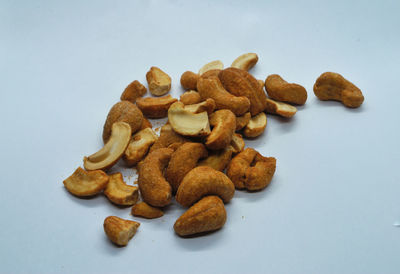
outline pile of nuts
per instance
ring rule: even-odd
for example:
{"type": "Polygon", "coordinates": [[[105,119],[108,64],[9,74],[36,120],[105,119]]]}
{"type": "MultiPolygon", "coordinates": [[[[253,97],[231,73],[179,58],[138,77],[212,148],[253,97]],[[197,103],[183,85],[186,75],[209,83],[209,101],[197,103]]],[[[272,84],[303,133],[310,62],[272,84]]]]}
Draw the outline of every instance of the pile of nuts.
{"type": "MultiPolygon", "coordinates": [[[[270,184],[276,168],[276,159],[272,157],[265,157],[252,148],[246,148],[243,137],[252,138],[260,136],[267,126],[267,113],[289,118],[297,113],[296,105],[306,104],[307,90],[300,85],[286,82],[280,75],[269,75],[265,81],[255,79],[248,71],[258,62],[258,56],[254,53],[247,53],[238,57],[229,68],[224,69],[221,61],[213,61],[203,66],[198,73],[187,71],[182,74],[180,82],[185,91],[178,100],[166,94],[171,90],[171,78],[159,68],[153,67],[147,72],[146,77],[150,93],[156,97],[143,97],[148,90],[139,81],[135,81],[128,85],[121,96],[121,100],[112,107],[105,122],[103,132],[104,147],[83,160],[84,170],[80,167],[69,177],[63,181],[65,187],[72,194],[79,197],[92,196],[102,192],[112,203],[122,206],[132,206],[131,212],[133,216],[152,219],[163,216],[162,208],[171,204],[173,197],[182,206],[189,209],[177,219],[174,225],[175,232],[182,237],[221,229],[225,223],[227,216],[224,204],[229,202],[234,196],[235,189],[253,191],[260,191],[270,184]],[[106,172],[122,158],[127,166],[138,168],[138,187],[124,183],[122,173],[107,174],[106,172]],[[146,118],[163,118],[168,116],[168,121],[161,129],[159,137],[153,130],[151,122],[146,118]],[[138,203],[139,191],[143,201],[138,203]]],[[[321,100],[340,100],[346,107],[359,107],[365,98],[357,87],[337,73],[326,72],[319,77],[314,86],[314,93],[321,100]]],[[[109,216],[104,221],[104,229],[106,234],[113,243],[124,247],[134,235],[140,224],[134,221],[122,219],[115,216],[109,216]]]]}

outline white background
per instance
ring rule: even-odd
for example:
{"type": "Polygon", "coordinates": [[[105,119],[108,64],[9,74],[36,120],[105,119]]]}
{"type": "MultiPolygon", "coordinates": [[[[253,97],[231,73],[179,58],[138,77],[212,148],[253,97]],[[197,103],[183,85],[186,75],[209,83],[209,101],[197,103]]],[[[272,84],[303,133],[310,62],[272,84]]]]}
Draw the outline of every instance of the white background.
{"type": "MultiPolygon", "coordinates": [[[[9,273],[107,273],[400,273],[400,228],[393,225],[400,220],[399,144],[400,2],[395,1],[185,1],[15,1],[0,1],[0,154],[1,159],[0,224],[0,272],[9,273]],[[182,239],[175,235],[172,226],[184,209],[172,204],[161,219],[145,220],[131,217],[129,208],[117,208],[101,195],[91,199],[78,199],[64,189],[62,181],[81,165],[83,156],[95,153],[102,145],[101,134],[106,115],[128,83],[136,79],[145,84],[145,74],[151,66],[159,66],[173,78],[172,96],[178,97],[182,92],[179,82],[180,75],[187,70],[197,71],[203,64],[220,58],[227,67],[239,55],[246,52],[258,52],[259,62],[251,72],[260,80],[275,72],[290,82],[302,84],[308,91],[309,100],[290,121],[269,115],[267,130],[259,139],[245,143],[266,155],[277,157],[277,170],[270,187],[259,193],[235,192],[235,198],[227,205],[228,221],[222,230],[199,238],[182,239]],[[365,103],[358,109],[348,109],[338,102],[319,102],[311,91],[316,78],[325,71],[338,72],[361,88],[365,96],[365,103]],[[126,248],[117,248],[108,241],[102,227],[104,218],[110,215],[141,221],[139,231],[126,248]]],[[[133,171],[123,170],[129,183],[133,183],[133,171]]]]}

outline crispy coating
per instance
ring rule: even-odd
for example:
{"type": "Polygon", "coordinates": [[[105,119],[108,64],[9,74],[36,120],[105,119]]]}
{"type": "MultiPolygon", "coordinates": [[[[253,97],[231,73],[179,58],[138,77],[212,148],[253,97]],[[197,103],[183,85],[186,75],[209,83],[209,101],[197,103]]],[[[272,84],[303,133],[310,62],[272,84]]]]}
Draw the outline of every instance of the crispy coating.
{"type": "Polygon", "coordinates": [[[236,127],[236,117],[231,111],[226,109],[222,109],[215,112],[209,117],[210,124],[213,128],[210,134],[207,138],[206,143],[207,148],[215,150],[223,149],[229,145],[232,139],[232,135],[234,134],[236,127]]]}
{"type": "Polygon", "coordinates": [[[65,188],[72,194],[76,196],[81,197],[91,196],[100,193],[107,185],[109,181],[109,178],[106,173],[100,170],[90,171],[86,171],[80,167],[78,167],[73,174],[63,181],[65,188]]]}
{"type": "Polygon", "coordinates": [[[214,169],[219,171],[223,171],[229,163],[231,160],[232,155],[233,151],[232,147],[229,146],[225,148],[225,149],[213,151],[210,152],[208,157],[203,160],[198,162],[198,166],[208,166],[214,169]]]}
{"type": "Polygon", "coordinates": [[[170,124],[165,124],[161,129],[159,138],[157,140],[150,149],[150,152],[160,148],[166,148],[172,145],[176,147],[188,141],[184,136],[180,135],[173,130],[170,124]]]}
{"type": "Polygon", "coordinates": [[[109,200],[115,204],[120,205],[126,206],[135,204],[138,199],[138,188],[135,186],[127,185],[123,180],[122,174],[119,172],[110,175],[110,179],[104,192],[104,193],[109,200]]]}
{"type": "Polygon", "coordinates": [[[108,216],[104,221],[103,227],[106,234],[109,239],[115,244],[121,246],[126,246],[131,238],[135,235],[137,230],[140,225],[140,223],[134,221],[128,220],[123,219],[115,216],[108,216]]]}
{"type": "Polygon", "coordinates": [[[223,69],[224,65],[223,64],[220,60],[217,60],[210,62],[206,64],[200,69],[198,74],[201,75],[202,75],[208,71],[213,70],[219,70],[223,69]]]}
{"type": "Polygon", "coordinates": [[[190,71],[185,71],[181,76],[180,82],[182,87],[186,90],[197,90],[197,82],[200,76],[199,75],[195,73],[190,71]]]}
{"type": "Polygon", "coordinates": [[[123,159],[128,166],[133,166],[143,159],[149,150],[150,146],[156,141],[158,137],[155,133],[151,128],[146,128],[133,135],[128,146],[124,152],[123,159]]]}
{"type": "Polygon", "coordinates": [[[274,74],[268,76],[265,81],[265,88],[269,97],[274,100],[301,105],[305,104],[307,99],[307,93],[306,89],[302,86],[297,84],[287,82],[278,75],[274,74]]]}
{"type": "Polygon", "coordinates": [[[151,206],[144,202],[140,202],[140,203],[134,205],[131,210],[131,213],[133,216],[146,218],[148,219],[152,219],[162,217],[164,214],[162,210],[158,208],[154,207],[151,206]]]}
{"type": "MultiPolygon", "coordinates": [[[[190,91],[187,91],[180,96],[180,100],[183,104],[188,105],[196,104],[201,102],[201,98],[197,91],[193,90],[188,90],[190,91]]],[[[197,86],[197,82],[196,80],[196,84],[197,86]]]]}
{"type": "Polygon", "coordinates": [[[168,110],[171,105],[175,102],[177,101],[177,99],[172,97],[171,98],[171,94],[166,96],[160,97],[151,97],[141,98],[137,99],[136,103],[138,107],[146,117],[151,118],[162,118],[167,117],[168,110]]]}
{"type": "Polygon", "coordinates": [[[239,131],[245,127],[249,122],[251,118],[251,116],[250,112],[246,112],[245,114],[241,116],[237,116],[236,119],[236,131],[239,131]]]}
{"type": "Polygon", "coordinates": [[[145,86],[142,85],[139,81],[135,80],[126,87],[120,98],[122,102],[123,101],[125,100],[127,101],[131,101],[129,102],[135,103],[137,99],[141,97],[146,94],[147,90],[145,86]]]}

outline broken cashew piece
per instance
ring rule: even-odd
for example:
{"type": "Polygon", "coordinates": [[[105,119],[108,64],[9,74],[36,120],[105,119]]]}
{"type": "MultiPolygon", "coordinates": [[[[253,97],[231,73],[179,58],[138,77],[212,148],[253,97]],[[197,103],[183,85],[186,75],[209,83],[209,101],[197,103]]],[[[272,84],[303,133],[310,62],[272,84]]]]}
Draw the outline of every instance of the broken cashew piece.
{"type": "Polygon", "coordinates": [[[234,185],[230,179],[223,173],[212,168],[207,166],[200,166],[193,169],[187,173],[181,182],[176,195],[176,201],[184,207],[188,207],[198,201],[203,197],[209,195],[216,195],[220,197],[225,203],[229,202],[233,197],[235,189],[234,185]]]}
{"type": "MultiPolygon", "coordinates": [[[[197,91],[193,90],[188,90],[190,91],[187,91],[180,96],[180,100],[183,104],[187,105],[196,104],[201,102],[201,98],[197,91]]],[[[197,86],[197,82],[196,80],[196,84],[197,86]]]]}
{"type": "Polygon", "coordinates": [[[265,81],[265,88],[269,97],[274,100],[281,101],[298,105],[302,105],[306,103],[307,97],[307,93],[306,89],[302,86],[297,84],[287,82],[278,75],[274,74],[268,76],[265,81]]]}
{"type": "Polygon", "coordinates": [[[160,96],[164,95],[170,91],[171,87],[171,80],[170,76],[163,71],[157,67],[151,67],[149,71],[146,73],[146,77],[148,84],[149,89],[151,94],[156,96],[160,96]]]}
{"type": "Polygon", "coordinates": [[[283,117],[289,118],[293,117],[296,113],[297,112],[297,108],[291,105],[281,102],[280,102],[267,98],[266,101],[267,103],[265,111],[268,113],[273,114],[279,115],[283,117]]]}
{"type": "Polygon", "coordinates": [[[236,127],[236,117],[231,111],[226,109],[222,109],[215,112],[211,115],[209,121],[213,128],[210,134],[207,138],[205,145],[210,149],[215,150],[223,149],[229,145],[232,139],[232,135],[234,134],[236,127]]]}
{"type": "Polygon", "coordinates": [[[122,174],[120,172],[113,174],[110,175],[109,183],[105,189],[104,193],[109,200],[115,204],[119,205],[126,206],[132,205],[136,203],[138,199],[138,187],[129,185],[126,184],[123,180],[122,174]]]}
{"type": "Polygon", "coordinates": [[[266,113],[262,112],[257,115],[251,118],[249,122],[244,129],[243,133],[246,137],[251,138],[257,137],[263,133],[267,125],[267,118],[266,113]]]}
{"type": "Polygon", "coordinates": [[[104,221],[103,227],[106,234],[109,239],[115,244],[121,246],[126,246],[130,240],[136,233],[137,230],[140,225],[140,223],[133,221],[127,220],[114,216],[108,216],[104,221]]]}
{"type": "Polygon", "coordinates": [[[223,171],[224,170],[231,160],[233,150],[230,146],[224,149],[210,152],[208,157],[198,162],[198,166],[207,166],[219,171],[223,171]]]}
{"type": "Polygon", "coordinates": [[[171,146],[178,146],[188,141],[186,138],[181,135],[180,135],[173,130],[170,124],[165,124],[165,125],[161,127],[160,135],[154,144],[151,146],[150,151],[151,152],[157,149],[162,148],[167,148],[171,146]]]}
{"type": "Polygon", "coordinates": [[[136,103],[138,107],[146,117],[151,118],[163,118],[167,116],[169,107],[175,102],[177,101],[177,99],[172,97],[171,98],[171,94],[163,97],[151,97],[141,98],[137,99],[136,103]]]}
{"type": "Polygon", "coordinates": [[[256,53],[246,53],[236,58],[233,62],[231,66],[232,67],[240,69],[247,71],[251,69],[257,63],[258,59],[258,57],[256,53]]]}
{"type": "Polygon", "coordinates": [[[128,166],[132,166],[136,165],[140,161],[141,161],[147,153],[151,145],[156,141],[158,137],[154,131],[150,128],[146,128],[133,135],[128,146],[123,155],[123,159],[128,166]]]}
{"type": "Polygon", "coordinates": [[[231,143],[230,144],[230,148],[234,154],[240,153],[244,149],[245,145],[245,143],[241,134],[236,133],[234,134],[233,134],[231,143]]]}
{"type": "Polygon", "coordinates": [[[101,192],[107,185],[109,181],[109,178],[106,173],[100,170],[90,171],[86,171],[80,167],[78,167],[73,174],[63,181],[64,186],[69,192],[76,196],[81,197],[93,196],[101,192]]]}
{"type": "Polygon", "coordinates": [[[135,80],[126,87],[120,98],[122,102],[123,101],[125,100],[127,101],[131,101],[129,102],[135,103],[137,99],[143,96],[147,91],[146,87],[142,85],[139,81],[135,80]]]}
{"type": "Polygon", "coordinates": [[[200,69],[198,74],[201,76],[203,74],[208,71],[216,69],[222,70],[224,66],[222,62],[219,60],[215,60],[217,61],[213,61],[206,64],[200,69]]]}
{"type": "Polygon", "coordinates": [[[180,236],[185,236],[194,235],[200,233],[212,231],[222,228],[226,221],[227,216],[226,211],[224,205],[222,201],[219,197],[215,196],[207,196],[202,199],[191,207],[182,215],[178,218],[174,225],[174,229],[176,233],[180,236]]]}
{"type": "Polygon", "coordinates": [[[208,115],[211,115],[215,109],[216,105],[215,106],[215,101],[212,99],[209,98],[204,101],[196,104],[187,105],[186,104],[184,108],[189,111],[195,114],[207,111],[208,115]]]}
{"type": "Polygon", "coordinates": [[[251,118],[251,116],[250,112],[246,112],[245,114],[241,116],[237,116],[236,119],[236,131],[238,131],[244,128],[249,122],[251,118]]]}
{"type": "Polygon", "coordinates": [[[314,92],[318,99],[323,100],[333,100],[342,102],[346,106],[352,108],[356,108],[360,106],[364,101],[364,97],[360,89],[341,75],[337,73],[329,72],[325,72],[317,79],[314,85],[314,92]]]}
{"type": "Polygon", "coordinates": [[[151,206],[144,202],[140,202],[132,207],[131,212],[132,215],[137,217],[141,217],[149,219],[152,219],[162,217],[164,214],[162,210],[158,208],[154,207],[151,206]]]}
{"type": "Polygon", "coordinates": [[[108,141],[101,150],[87,157],[84,157],[84,166],[86,170],[106,170],[115,165],[124,153],[129,143],[132,133],[130,125],[124,122],[115,122],[112,126],[111,136],[108,141]]]}
{"type": "Polygon", "coordinates": [[[186,109],[183,103],[179,102],[174,102],[176,103],[172,104],[168,111],[168,116],[169,122],[174,131],[182,135],[187,136],[197,137],[206,136],[210,134],[210,127],[209,122],[208,115],[206,111],[199,113],[195,114],[186,109]]]}
{"type": "Polygon", "coordinates": [[[182,87],[186,90],[197,90],[197,82],[200,76],[197,74],[191,71],[186,71],[181,75],[180,82],[182,87]]]}

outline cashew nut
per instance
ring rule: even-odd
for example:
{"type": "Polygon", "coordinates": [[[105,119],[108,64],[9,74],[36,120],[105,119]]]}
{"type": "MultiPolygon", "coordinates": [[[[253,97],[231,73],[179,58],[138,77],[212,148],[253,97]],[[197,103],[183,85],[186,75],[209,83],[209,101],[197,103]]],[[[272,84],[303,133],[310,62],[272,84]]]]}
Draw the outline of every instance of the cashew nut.
{"type": "Polygon", "coordinates": [[[210,70],[218,69],[222,70],[224,66],[222,62],[219,60],[215,60],[217,61],[213,61],[206,64],[200,69],[198,74],[201,76],[201,75],[210,70]]]}
{"type": "Polygon", "coordinates": [[[108,141],[101,150],[87,157],[84,157],[84,166],[86,170],[97,170],[99,169],[106,170],[115,165],[124,153],[129,143],[132,133],[130,125],[124,122],[117,122],[112,125],[111,136],[108,141]]]}
{"type": "Polygon", "coordinates": [[[170,76],[163,71],[157,67],[151,67],[149,71],[146,73],[146,77],[148,84],[149,89],[151,94],[157,96],[161,96],[169,92],[171,88],[171,80],[170,76]]]}
{"type": "Polygon", "coordinates": [[[157,98],[151,97],[141,98],[137,99],[136,103],[138,107],[146,117],[151,118],[163,118],[167,116],[169,107],[175,102],[177,101],[177,99],[172,97],[171,98],[171,94],[163,97],[155,97],[157,98]]]}
{"type": "Polygon", "coordinates": [[[207,158],[198,162],[198,166],[207,166],[219,171],[223,171],[229,163],[231,160],[232,155],[233,151],[232,147],[229,146],[224,149],[215,151],[212,151],[207,158]]]}
{"type": "Polygon", "coordinates": [[[245,143],[241,134],[236,133],[234,134],[233,134],[231,143],[230,144],[230,149],[232,150],[233,154],[236,154],[242,151],[243,151],[244,147],[245,147],[245,143]]]}
{"type": "Polygon", "coordinates": [[[193,169],[187,173],[181,182],[176,195],[176,201],[180,204],[185,207],[191,206],[191,205],[199,200],[203,197],[209,195],[216,195],[220,197],[225,203],[229,202],[232,198],[234,194],[235,189],[234,185],[230,179],[223,173],[212,168],[207,166],[200,166],[193,169]]]}
{"type": "Polygon", "coordinates": [[[150,121],[146,118],[144,116],[142,124],[139,130],[144,130],[142,129],[148,128],[152,129],[152,125],[150,121]]]}
{"type": "Polygon", "coordinates": [[[265,81],[265,88],[269,97],[274,100],[301,105],[305,104],[307,97],[307,93],[306,89],[302,86],[297,84],[287,82],[278,75],[274,74],[268,76],[265,81]]]}
{"type": "Polygon", "coordinates": [[[297,108],[288,104],[281,102],[275,101],[271,99],[267,98],[266,101],[267,103],[265,111],[268,113],[272,114],[276,114],[281,116],[284,117],[289,118],[293,117],[296,113],[297,112],[297,108]]]}
{"type": "Polygon", "coordinates": [[[243,132],[246,137],[251,138],[257,137],[263,133],[267,125],[267,118],[266,113],[262,112],[257,115],[251,118],[249,122],[246,126],[243,132]]]}
{"type": "Polygon", "coordinates": [[[86,171],[82,168],[78,167],[73,174],[63,181],[64,186],[68,191],[74,195],[81,197],[92,196],[101,192],[106,187],[108,182],[109,182],[109,178],[106,173],[100,170],[90,171],[86,171]]]}
{"type": "Polygon", "coordinates": [[[190,71],[187,71],[183,73],[180,80],[181,86],[186,90],[197,90],[197,82],[200,76],[199,75],[195,73],[190,71]]]}
{"type": "Polygon", "coordinates": [[[185,105],[184,109],[196,114],[199,113],[206,111],[207,111],[208,115],[211,115],[216,107],[215,103],[216,102],[212,99],[209,98],[204,101],[196,104],[186,105],[185,105]]]}
{"type": "Polygon", "coordinates": [[[125,101],[123,100],[129,101],[133,103],[135,103],[137,98],[139,98],[143,96],[147,91],[146,87],[142,85],[139,81],[136,80],[134,81],[128,85],[120,97],[121,101],[125,101]]]}
{"type": "Polygon", "coordinates": [[[251,118],[251,116],[250,112],[246,112],[245,114],[241,116],[237,116],[236,119],[236,131],[238,131],[244,128],[249,122],[251,118]]]}
{"type": "Polygon", "coordinates": [[[223,149],[228,146],[232,139],[232,135],[234,134],[236,127],[236,117],[231,111],[226,109],[222,109],[215,112],[210,116],[210,124],[214,127],[211,132],[206,141],[205,145],[210,149],[214,150],[223,149]]]}
{"type": "Polygon", "coordinates": [[[135,166],[138,162],[142,160],[147,153],[151,145],[156,141],[158,137],[154,131],[150,128],[146,128],[133,135],[128,146],[123,155],[123,159],[128,166],[135,166]]]}
{"type": "Polygon", "coordinates": [[[126,246],[131,238],[135,235],[137,230],[140,225],[140,223],[133,221],[122,219],[118,217],[114,216],[108,216],[104,221],[103,227],[106,234],[109,239],[115,244],[121,246],[126,246]]]}
{"type": "Polygon", "coordinates": [[[132,207],[131,212],[132,215],[138,217],[143,217],[148,219],[152,219],[162,217],[164,214],[162,210],[158,208],[154,207],[151,206],[144,202],[140,202],[132,207]]]}
{"type": "Polygon", "coordinates": [[[188,142],[186,138],[176,133],[172,128],[170,124],[165,124],[165,125],[161,127],[160,136],[150,149],[150,152],[160,148],[166,148],[170,146],[175,144],[179,145],[185,142],[188,142]]]}
{"type": "Polygon", "coordinates": [[[120,172],[110,175],[109,183],[108,183],[104,193],[110,201],[114,203],[114,204],[126,206],[135,204],[138,199],[138,188],[135,186],[127,185],[123,180],[122,174],[120,172]]]}
{"type": "MultiPolygon", "coordinates": [[[[201,98],[197,91],[193,90],[188,90],[190,91],[187,91],[180,96],[180,100],[183,104],[187,105],[196,104],[201,102],[201,98]]],[[[197,86],[197,82],[196,80],[196,84],[197,86]]]]}
{"type": "Polygon", "coordinates": [[[251,69],[257,62],[258,61],[258,57],[256,53],[246,53],[236,58],[233,62],[231,66],[232,67],[240,69],[247,71],[251,69]]]}

